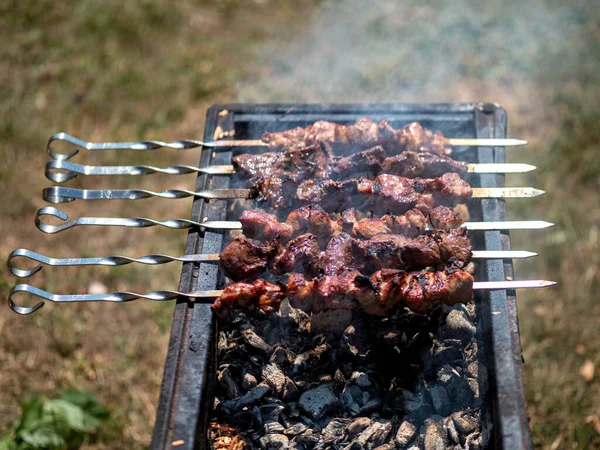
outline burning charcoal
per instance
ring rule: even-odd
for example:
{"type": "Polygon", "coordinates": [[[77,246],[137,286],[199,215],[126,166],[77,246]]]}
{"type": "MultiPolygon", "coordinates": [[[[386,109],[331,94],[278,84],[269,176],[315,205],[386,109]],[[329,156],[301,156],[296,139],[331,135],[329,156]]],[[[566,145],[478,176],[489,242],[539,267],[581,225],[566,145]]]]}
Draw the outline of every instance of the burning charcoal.
{"type": "Polygon", "coordinates": [[[279,434],[284,432],[284,428],[279,422],[275,421],[264,422],[264,430],[266,434],[279,434]]]}
{"type": "Polygon", "coordinates": [[[431,365],[434,367],[449,364],[453,365],[462,363],[463,358],[463,354],[461,350],[462,345],[456,345],[456,343],[461,341],[455,341],[445,340],[442,342],[434,340],[431,350],[431,365]]]}
{"type": "Polygon", "coordinates": [[[452,395],[452,404],[455,409],[453,410],[465,408],[469,405],[473,398],[473,393],[467,380],[457,370],[446,364],[437,371],[437,379],[443,383],[445,388],[452,395]]]}
{"type": "Polygon", "coordinates": [[[316,333],[323,332],[330,332],[336,334],[342,333],[352,318],[352,310],[336,309],[338,310],[333,310],[316,313],[313,313],[311,317],[311,330],[316,333]]]}
{"type": "Polygon", "coordinates": [[[275,363],[281,366],[287,366],[293,363],[295,356],[291,351],[283,347],[277,346],[273,352],[270,359],[270,362],[275,363]]]}
{"type": "Polygon", "coordinates": [[[248,406],[252,405],[258,401],[270,390],[269,386],[264,383],[261,383],[249,391],[244,395],[238,399],[235,405],[235,409],[241,409],[248,406]]]}
{"type": "Polygon", "coordinates": [[[337,444],[342,441],[345,437],[347,428],[350,422],[350,419],[341,419],[339,418],[331,420],[327,426],[323,429],[322,434],[323,441],[327,444],[337,444]]]}
{"type": "Polygon", "coordinates": [[[444,415],[448,415],[451,411],[452,406],[452,401],[449,393],[446,389],[443,384],[434,382],[427,384],[427,390],[432,402],[434,408],[437,414],[444,415]]]}
{"type": "Polygon", "coordinates": [[[307,429],[307,430],[300,434],[294,438],[294,442],[304,445],[308,448],[313,448],[320,440],[320,436],[314,433],[311,429],[307,429]]]}
{"type": "Polygon", "coordinates": [[[466,375],[468,383],[471,388],[476,399],[481,400],[487,391],[488,384],[487,383],[487,370],[481,362],[477,361],[474,361],[467,365],[466,371],[466,375]]]}
{"type": "Polygon", "coordinates": [[[241,334],[245,342],[250,346],[265,353],[270,353],[272,349],[270,345],[262,338],[256,334],[252,328],[248,327],[242,330],[241,334]]]}
{"type": "Polygon", "coordinates": [[[348,431],[352,434],[356,434],[360,433],[372,424],[372,420],[367,417],[360,417],[356,419],[348,426],[348,431]]]}
{"type": "Polygon", "coordinates": [[[360,413],[360,406],[362,403],[362,391],[358,386],[354,385],[347,385],[344,389],[342,393],[342,398],[344,406],[349,409],[353,412],[356,408],[356,414],[360,413]],[[352,406],[356,405],[354,409],[352,406]]]}
{"type": "Polygon", "coordinates": [[[372,449],[380,445],[384,444],[392,430],[393,426],[391,422],[386,420],[374,422],[360,434],[356,440],[356,442],[365,448],[372,449]]]}
{"type": "Polygon", "coordinates": [[[339,403],[338,399],[333,390],[333,386],[329,385],[322,385],[314,389],[304,392],[301,396],[299,402],[300,407],[310,416],[315,419],[318,419],[322,418],[324,414],[336,407],[339,403]]]}
{"type": "Polygon", "coordinates": [[[393,450],[394,448],[394,446],[390,444],[384,444],[375,448],[374,450],[393,450]]]}
{"type": "Polygon", "coordinates": [[[351,379],[357,386],[365,388],[371,386],[371,382],[369,376],[365,373],[357,371],[356,371],[351,374],[351,379]]]}
{"type": "Polygon", "coordinates": [[[478,420],[474,417],[468,413],[462,412],[456,412],[451,417],[458,431],[464,435],[468,435],[472,433],[476,429],[478,425],[478,420]]]}
{"type": "MultiPolygon", "coordinates": [[[[415,394],[411,392],[404,389],[400,389],[400,395],[404,408],[408,414],[417,417],[426,417],[431,413],[431,409],[430,405],[426,404],[424,401],[421,393],[424,389],[418,389],[419,394],[415,394]]],[[[422,378],[419,384],[422,385],[422,378]]]]}
{"type": "Polygon", "coordinates": [[[469,320],[466,316],[465,313],[457,309],[453,309],[447,316],[445,325],[442,329],[442,335],[446,337],[464,340],[470,339],[476,334],[476,328],[469,320]]]}
{"type": "Polygon", "coordinates": [[[430,418],[425,420],[425,429],[424,446],[425,450],[446,450],[446,434],[443,428],[442,421],[443,419],[439,416],[433,416],[430,418]]]}
{"type": "Polygon", "coordinates": [[[252,416],[254,420],[258,425],[258,426],[262,426],[264,423],[263,416],[262,416],[260,408],[258,406],[254,406],[252,409],[252,416]]]}
{"type": "Polygon", "coordinates": [[[335,383],[344,384],[346,383],[346,380],[342,372],[338,369],[336,369],[334,376],[335,383]]]}
{"type": "Polygon", "coordinates": [[[349,325],[344,331],[341,338],[341,345],[340,347],[343,352],[353,357],[358,358],[362,358],[365,354],[368,349],[366,347],[364,335],[356,329],[354,325],[349,325]]]}
{"type": "Polygon", "coordinates": [[[449,439],[451,443],[456,444],[460,444],[460,436],[453,421],[451,417],[448,417],[444,419],[444,428],[446,431],[449,439]]]}
{"type": "Polygon", "coordinates": [[[416,427],[412,423],[407,420],[404,420],[398,429],[396,436],[396,441],[399,446],[403,447],[409,444],[411,440],[412,440],[414,436],[416,431],[416,427]]]}
{"type": "Polygon", "coordinates": [[[277,364],[273,363],[267,365],[262,368],[262,376],[266,383],[270,386],[272,390],[278,397],[282,397],[286,379],[286,377],[284,373],[277,364]]]}
{"type": "Polygon", "coordinates": [[[366,399],[363,395],[363,406],[360,408],[359,413],[361,414],[365,414],[368,412],[378,409],[381,405],[382,404],[381,400],[377,397],[373,398],[369,398],[369,394],[365,392],[364,394],[368,394],[367,395],[366,399]]]}
{"type": "Polygon", "coordinates": [[[294,436],[304,432],[306,429],[307,431],[307,426],[304,424],[300,422],[296,423],[292,426],[285,429],[284,434],[294,436]]]}
{"type": "MultiPolygon", "coordinates": [[[[265,422],[278,421],[280,414],[287,408],[283,404],[273,403],[268,403],[260,406],[261,415],[264,419],[265,422]]],[[[268,401],[267,397],[263,398],[263,402],[268,401]]]]}
{"type": "Polygon", "coordinates": [[[249,390],[256,386],[257,384],[257,380],[255,376],[249,372],[245,372],[242,378],[242,386],[245,390],[249,390]]]}
{"type": "Polygon", "coordinates": [[[260,443],[262,448],[267,449],[283,449],[288,448],[289,440],[286,435],[280,434],[268,434],[260,438],[260,443]]]}
{"type": "Polygon", "coordinates": [[[293,374],[297,374],[309,370],[316,365],[323,359],[327,358],[329,353],[331,349],[327,344],[322,344],[313,349],[303,353],[299,354],[294,361],[292,369],[293,374]]]}
{"type": "Polygon", "coordinates": [[[228,365],[224,365],[223,369],[217,372],[217,379],[220,385],[226,393],[228,399],[231,399],[239,397],[243,394],[242,393],[238,385],[232,376],[228,365]]]}

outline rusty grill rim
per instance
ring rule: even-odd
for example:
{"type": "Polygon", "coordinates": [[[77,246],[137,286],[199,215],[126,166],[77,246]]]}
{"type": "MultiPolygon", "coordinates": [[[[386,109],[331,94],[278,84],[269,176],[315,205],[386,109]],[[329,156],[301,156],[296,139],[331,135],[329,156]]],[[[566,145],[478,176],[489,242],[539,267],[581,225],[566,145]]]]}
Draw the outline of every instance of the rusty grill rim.
{"type": "MultiPolygon", "coordinates": [[[[190,304],[183,299],[176,302],[151,448],[206,449],[206,432],[213,399],[217,323],[208,304],[190,304]]],[[[478,292],[477,300],[485,333],[484,340],[488,367],[491,371],[489,397],[492,401],[494,426],[490,448],[533,449],[525,404],[521,350],[515,292],[511,291],[478,292]]],[[[290,119],[311,122],[318,120],[355,120],[365,114],[372,118],[402,116],[418,121],[439,119],[441,115],[456,116],[457,121],[471,114],[474,125],[474,137],[489,138],[506,138],[507,112],[497,104],[489,103],[393,104],[217,104],[207,109],[204,140],[211,141],[218,126],[225,130],[235,130],[236,113],[246,121],[265,117],[283,123],[290,119]],[[230,114],[219,114],[226,109],[230,114]]],[[[179,288],[183,291],[215,289],[219,280],[217,265],[184,263],[179,288]]],[[[185,253],[219,253],[222,246],[225,231],[191,229],[188,233],[185,253]]],[[[222,200],[209,202],[195,198],[192,208],[192,219],[225,220],[227,202],[222,200]]],[[[479,266],[481,280],[503,280],[514,275],[512,263],[495,260],[482,262],[479,266]]],[[[478,247],[487,250],[510,250],[509,232],[487,231],[477,234],[478,247]]],[[[507,220],[505,202],[499,198],[477,201],[479,212],[483,221],[507,220]]],[[[505,163],[505,149],[500,147],[478,147],[474,163],[505,163]]],[[[231,163],[232,151],[216,151],[206,148],[201,151],[200,167],[231,163]]],[[[196,180],[196,190],[229,187],[229,177],[199,174],[196,180]]],[[[481,174],[476,177],[484,187],[504,187],[504,174],[481,174]]]]}

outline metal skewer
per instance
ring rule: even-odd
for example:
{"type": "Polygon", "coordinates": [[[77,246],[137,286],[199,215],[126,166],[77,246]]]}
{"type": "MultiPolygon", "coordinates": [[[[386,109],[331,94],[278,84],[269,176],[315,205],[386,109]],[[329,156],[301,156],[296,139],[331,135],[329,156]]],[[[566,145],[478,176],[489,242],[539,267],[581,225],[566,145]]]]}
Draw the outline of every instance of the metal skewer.
{"type": "MultiPolygon", "coordinates": [[[[56,204],[75,201],[76,199],[91,200],[133,200],[154,197],[169,199],[178,199],[190,197],[198,197],[206,199],[252,199],[257,193],[251,189],[216,189],[201,191],[196,191],[177,189],[166,190],[161,192],[137,189],[111,189],[95,190],[52,186],[44,189],[42,195],[45,201],[56,204]]],[[[507,188],[472,188],[472,198],[528,198],[543,195],[545,191],[530,187],[511,187],[507,188]]]]}
{"type": "MultiPolygon", "coordinates": [[[[198,140],[191,140],[187,139],[167,142],[152,140],[133,142],[105,142],[99,143],[89,142],[82,140],[61,132],[53,135],[49,140],[47,146],[48,154],[54,159],[58,160],[69,159],[78,153],[80,149],[93,151],[100,150],[133,150],[146,151],[167,148],[178,150],[185,150],[200,147],[216,148],[221,147],[234,147],[241,146],[245,147],[260,146],[267,146],[269,145],[261,140],[228,140],[207,142],[198,140]],[[67,154],[60,153],[52,148],[52,144],[58,141],[62,141],[74,145],[79,148],[67,154]]],[[[516,139],[493,139],[471,138],[455,138],[449,140],[451,146],[498,146],[505,147],[526,145],[527,141],[516,139]]]]}
{"type": "MultiPolygon", "coordinates": [[[[157,301],[167,301],[182,297],[198,303],[211,303],[221,295],[222,291],[216,290],[197,291],[188,293],[170,290],[155,291],[144,294],[129,292],[116,292],[105,294],[54,294],[27,284],[19,284],[11,289],[8,299],[9,307],[17,313],[23,315],[31,314],[43,307],[45,300],[53,302],[65,303],[102,301],[122,303],[142,299],[157,301]],[[16,304],[13,299],[14,294],[24,292],[43,299],[31,307],[25,307],[16,304]]],[[[542,280],[513,280],[505,281],[473,282],[473,290],[503,290],[527,288],[541,288],[555,285],[557,282],[542,280]]]]}
{"type": "MultiPolygon", "coordinates": [[[[123,256],[92,257],[84,258],[52,258],[27,249],[17,249],[10,253],[7,263],[8,268],[13,275],[21,278],[25,278],[33,275],[43,268],[42,264],[50,266],[121,266],[136,263],[150,265],[159,265],[177,261],[178,262],[215,262],[220,260],[220,254],[199,254],[185,255],[177,257],[161,254],[154,254],[143,256],[139,258],[134,258],[123,256]],[[20,269],[14,264],[13,259],[22,257],[40,263],[31,269],[20,269]]],[[[472,251],[472,259],[523,259],[537,256],[537,253],[526,251],[472,251]]]]}
{"type": "MultiPolygon", "coordinates": [[[[180,175],[194,173],[201,173],[213,175],[227,175],[236,173],[235,167],[231,165],[208,166],[203,168],[189,165],[175,165],[162,168],[146,165],[118,166],[97,166],[81,165],[64,160],[51,160],[46,164],[45,171],[46,177],[52,181],[59,183],[65,182],[74,178],[79,174],[86,175],[98,175],[102,176],[111,175],[118,175],[139,176],[160,173],[172,175],[180,175]]],[[[524,173],[532,171],[537,167],[527,164],[514,163],[500,164],[467,164],[466,167],[468,173],[524,173]]]]}
{"type": "MultiPolygon", "coordinates": [[[[68,221],[68,215],[55,207],[43,207],[37,211],[35,219],[36,226],[42,231],[49,234],[54,234],[78,226],[117,226],[139,228],[158,226],[175,229],[186,229],[194,227],[216,230],[242,230],[242,224],[238,221],[212,221],[200,222],[184,219],[171,219],[163,221],[159,221],[147,218],[114,218],[92,217],[81,217],[68,221]],[[45,216],[50,216],[60,219],[63,223],[56,225],[46,223],[41,219],[45,216]]],[[[498,221],[496,222],[467,222],[462,225],[469,230],[497,231],[502,230],[530,230],[548,228],[555,224],[544,221],[498,221]]],[[[429,225],[426,230],[434,230],[429,225]]]]}

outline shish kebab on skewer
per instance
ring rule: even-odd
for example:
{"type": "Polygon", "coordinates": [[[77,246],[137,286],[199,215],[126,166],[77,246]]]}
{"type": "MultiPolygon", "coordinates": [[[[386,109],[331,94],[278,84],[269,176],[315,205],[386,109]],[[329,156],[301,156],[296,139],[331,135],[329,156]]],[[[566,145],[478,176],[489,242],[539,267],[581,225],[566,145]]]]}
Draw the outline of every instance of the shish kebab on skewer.
{"type": "Polygon", "coordinates": [[[50,138],[47,145],[48,154],[55,160],[71,159],[79,150],[66,154],[58,152],[52,145],[59,141],[66,142],[82,149],[91,150],[122,150],[126,149],[146,151],[167,148],[182,150],[201,147],[267,146],[272,149],[297,149],[324,142],[328,143],[338,149],[355,151],[381,145],[388,148],[388,152],[398,153],[405,150],[419,151],[423,149],[440,154],[450,154],[449,146],[523,146],[528,142],[518,139],[503,139],[461,138],[449,139],[444,137],[441,132],[433,132],[424,128],[417,122],[410,123],[399,130],[394,130],[385,119],[377,123],[363,117],[353,125],[347,126],[324,121],[319,121],[304,128],[298,127],[294,129],[275,133],[265,132],[261,140],[227,140],[208,142],[196,140],[182,140],[171,142],[154,141],[99,143],[87,142],[64,133],[57,133],[50,138]]]}
{"type": "Polygon", "coordinates": [[[406,151],[398,155],[388,157],[381,145],[346,157],[333,157],[326,153],[321,152],[320,148],[327,147],[327,143],[302,149],[258,154],[245,154],[234,156],[232,160],[233,165],[208,166],[203,168],[187,165],[179,165],[162,168],[144,165],[128,166],[89,166],[76,164],[66,160],[51,160],[46,165],[45,176],[52,181],[62,183],[75,178],[78,174],[89,175],[146,175],[156,173],[179,175],[197,172],[212,175],[226,175],[238,173],[246,177],[266,177],[283,170],[295,175],[296,179],[307,178],[322,174],[338,179],[341,175],[365,172],[372,174],[386,173],[409,177],[435,177],[447,172],[466,173],[523,173],[535,170],[535,166],[517,163],[495,164],[470,164],[452,159],[446,156],[423,152],[406,151]]]}
{"type": "Polygon", "coordinates": [[[196,192],[176,189],[159,192],[135,189],[114,189],[94,190],[59,187],[49,187],[44,189],[42,195],[45,201],[52,203],[70,202],[77,199],[94,200],[129,200],[156,197],[168,199],[176,199],[188,197],[198,197],[208,199],[254,199],[260,204],[267,204],[275,209],[289,209],[299,205],[323,202],[322,207],[329,211],[339,211],[358,205],[365,209],[400,214],[415,207],[425,211],[439,204],[453,206],[459,203],[465,203],[471,198],[522,198],[540,196],[544,191],[528,187],[496,188],[473,188],[456,173],[447,173],[438,178],[428,179],[411,179],[385,174],[380,175],[374,180],[363,178],[347,179],[343,181],[327,180],[308,180],[299,184],[291,178],[281,175],[255,181],[250,189],[216,189],[196,192]]]}
{"type": "MultiPolygon", "coordinates": [[[[336,221],[318,205],[308,205],[292,211],[284,222],[280,222],[275,215],[254,210],[244,210],[236,227],[248,238],[260,241],[275,241],[286,244],[294,238],[309,233],[314,234],[320,247],[325,247],[331,238],[345,232],[352,237],[367,240],[379,235],[397,234],[411,238],[418,236],[427,231],[445,228],[457,228],[462,227],[467,230],[477,228],[477,223],[464,223],[458,214],[444,206],[435,207],[426,217],[421,211],[414,209],[398,216],[388,215],[378,219],[357,219],[352,210],[345,211],[336,221]]],[[[52,266],[76,266],[91,265],[116,266],[134,263],[153,265],[163,264],[175,261],[184,262],[207,262],[220,260],[220,254],[204,254],[173,256],[158,254],[134,258],[123,256],[116,256],[84,258],[51,258],[27,249],[17,249],[10,253],[8,260],[8,268],[16,277],[28,277],[42,269],[41,265],[28,269],[18,268],[13,260],[17,258],[26,258],[36,262],[52,266]]],[[[520,259],[536,256],[534,252],[522,251],[473,251],[472,259],[520,259]]],[[[505,222],[506,226],[510,226],[511,222],[505,222]]]]}
{"type": "MultiPolygon", "coordinates": [[[[253,284],[243,283],[234,283],[222,290],[212,290],[185,292],[170,290],[155,291],[144,294],[129,292],[116,292],[105,294],[54,294],[27,284],[19,284],[11,289],[8,299],[8,304],[14,312],[23,315],[29,315],[44,306],[44,300],[61,303],[104,301],[121,303],[142,299],[157,301],[167,301],[179,298],[184,298],[196,303],[216,303],[215,308],[219,310],[227,304],[238,307],[245,307],[253,305],[263,306],[269,311],[273,302],[270,296],[270,291],[281,292],[281,286],[272,284],[262,280],[257,280],[253,284]],[[12,298],[19,293],[27,293],[43,299],[31,307],[18,305],[12,298]]],[[[401,300],[408,299],[407,305],[414,304],[420,298],[431,305],[432,301],[441,298],[432,292],[432,288],[442,289],[449,286],[447,278],[436,272],[422,272],[408,273],[401,271],[387,270],[386,280],[396,288],[391,292],[398,297],[380,297],[383,304],[388,304],[393,300],[401,300]],[[437,281],[439,284],[429,284],[428,281],[437,281]]],[[[459,275],[464,276],[468,287],[470,282],[471,290],[500,290],[549,287],[557,283],[545,280],[521,280],[474,282],[465,276],[466,272],[461,271],[459,275]]],[[[274,305],[278,305],[283,296],[277,294],[274,305]]],[[[371,286],[378,287],[373,282],[376,274],[371,279],[371,286]]],[[[461,301],[470,301],[469,295],[461,301]]],[[[371,295],[378,294],[374,289],[371,295]]],[[[357,304],[347,305],[353,308],[357,304]]],[[[366,280],[361,277],[359,281],[366,280]]]]}

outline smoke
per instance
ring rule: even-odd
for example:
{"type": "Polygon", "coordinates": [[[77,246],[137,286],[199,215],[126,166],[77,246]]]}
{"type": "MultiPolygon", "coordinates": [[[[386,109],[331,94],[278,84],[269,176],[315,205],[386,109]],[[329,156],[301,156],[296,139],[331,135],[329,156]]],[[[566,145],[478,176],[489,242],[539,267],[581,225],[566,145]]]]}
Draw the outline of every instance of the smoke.
{"type": "MultiPolygon", "coordinates": [[[[539,1],[505,1],[485,2],[465,0],[430,2],[342,0],[325,2],[315,9],[308,26],[293,42],[283,43],[272,42],[263,47],[256,56],[261,63],[262,71],[238,83],[238,100],[244,102],[391,102],[502,101],[497,97],[516,84],[523,86],[536,80],[542,70],[549,70],[547,57],[552,60],[571,44],[569,37],[577,29],[578,17],[573,10],[539,1]]],[[[528,97],[520,102],[534,100],[535,94],[523,89],[528,97]]]]}

